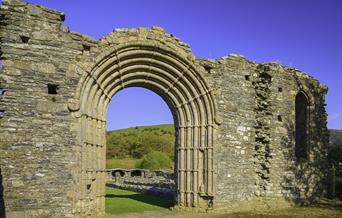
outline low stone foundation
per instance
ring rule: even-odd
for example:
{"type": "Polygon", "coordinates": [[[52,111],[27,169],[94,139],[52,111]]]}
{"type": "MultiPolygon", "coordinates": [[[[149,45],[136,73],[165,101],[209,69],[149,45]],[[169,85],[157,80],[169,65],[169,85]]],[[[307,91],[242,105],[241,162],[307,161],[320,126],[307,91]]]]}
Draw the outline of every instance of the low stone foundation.
{"type": "Polygon", "coordinates": [[[174,200],[176,200],[176,191],[174,177],[174,173],[170,171],[151,171],[143,169],[134,169],[130,170],[126,169],[112,169],[107,171],[107,187],[114,187],[126,190],[128,190],[140,193],[162,197],[174,200]]]}

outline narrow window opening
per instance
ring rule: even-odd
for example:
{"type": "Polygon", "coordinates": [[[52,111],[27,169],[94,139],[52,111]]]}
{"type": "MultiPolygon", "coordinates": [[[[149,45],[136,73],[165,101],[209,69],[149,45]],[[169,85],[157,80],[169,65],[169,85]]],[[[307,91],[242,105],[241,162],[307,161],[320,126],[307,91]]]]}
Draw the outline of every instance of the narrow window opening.
{"type": "Polygon", "coordinates": [[[280,115],[278,115],[278,121],[281,122],[282,122],[282,116],[280,115]]]}
{"type": "Polygon", "coordinates": [[[65,21],[65,14],[63,14],[65,13],[61,14],[61,20],[62,22],[65,21]]]}
{"type": "Polygon", "coordinates": [[[278,89],[279,92],[282,92],[283,90],[280,86],[278,89]]]}
{"type": "Polygon", "coordinates": [[[83,43],[83,54],[89,54],[90,50],[90,46],[88,45],[84,45],[83,43]]]}
{"type": "Polygon", "coordinates": [[[48,90],[48,94],[54,94],[54,95],[59,93],[57,92],[59,88],[58,85],[54,84],[47,84],[48,90]]]}
{"type": "Polygon", "coordinates": [[[4,197],[4,193],[3,178],[1,170],[1,167],[0,169],[0,217],[6,217],[5,214],[6,216],[4,197]]]}
{"type": "Polygon", "coordinates": [[[208,74],[209,73],[210,75],[211,71],[211,68],[208,66],[204,66],[204,67],[208,74]]]}
{"type": "Polygon", "coordinates": [[[245,80],[248,81],[250,80],[250,76],[249,75],[245,75],[245,80]]]}
{"type": "Polygon", "coordinates": [[[91,186],[91,184],[87,184],[87,190],[90,190],[91,186]]]}
{"type": "Polygon", "coordinates": [[[270,71],[270,66],[264,66],[264,71],[270,71]]]}
{"type": "Polygon", "coordinates": [[[30,38],[26,36],[20,35],[20,37],[23,43],[28,43],[30,39],[30,38]]]}
{"type": "Polygon", "coordinates": [[[297,94],[295,102],[295,136],[296,140],[295,149],[295,154],[297,158],[306,158],[307,156],[307,146],[308,146],[307,142],[308,138],[307,134],[308,122],[308,100],[305,94],[301,92],[297,94]]]}
{"type": "Polygon", "coordinates": [[[5,91],[3,88],[0,88],[0,97],[4,95],[5,91]]]}
{"type": "Polygon", "coordinates": [[[3,118],[5,111],[4,110],[0,110],[0,119],[3,118]]]}

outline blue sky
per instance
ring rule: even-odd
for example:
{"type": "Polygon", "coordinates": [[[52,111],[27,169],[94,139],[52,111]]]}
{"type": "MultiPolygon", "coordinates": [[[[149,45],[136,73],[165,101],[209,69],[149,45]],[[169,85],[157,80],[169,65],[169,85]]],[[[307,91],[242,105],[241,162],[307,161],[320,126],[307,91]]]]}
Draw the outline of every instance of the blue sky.
{"type": "MultiPolygon", "coordinates": [[[[163,27],[165,31],[174,35],[190,45],[194,54],[202,58],[218,58],[233,53],[241,54],[252,61],[259,62],[277,61],[284,65],[295,67],[309,74],[329,87],[329,92],[326,99],[328,116],[328,127],[342,129],[342,1],[338,0],[172,0],[168,1],[156,0],[99,0],[95,1],[83,0],[27,0],[27,2],[43,5],[66,13],[65,25],[69,26],[71,30],[99,38],[110,32],[115,28],[148,27],[155,25],[163,27]]],[[[115,129],[139,125],[172,122],[171,113],[160,97],[149,91],[136,88],[120,91],[113,99],[108,110],[108,129],[115,129]]]]}

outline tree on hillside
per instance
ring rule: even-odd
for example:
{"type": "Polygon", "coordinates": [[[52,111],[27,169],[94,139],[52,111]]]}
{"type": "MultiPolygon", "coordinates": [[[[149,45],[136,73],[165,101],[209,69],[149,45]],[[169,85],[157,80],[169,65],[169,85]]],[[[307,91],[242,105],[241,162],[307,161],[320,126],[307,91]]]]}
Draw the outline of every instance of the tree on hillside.
{"type": "Polygon", "coordinates": [[[141,168],[152,170],[164,169],[168,169],[172,168],[172,161],[167,154],[157,151],[153,151],[143,157],[142,161],[138,163],[136,167],[141,168]]]}
{"type": "Polygon", "coordinates": [[[125,158],[129,157],[134,158],[141,158],[145,155],[149,153],[153,150],[162,152],[168,155],[170,159],[174,159],[174,132],[170,131],[173,129],[173,125],[170,125],[170,127],[163,125],[165,126],[140,127],[136,127],[122,130],[112,131],[107,134],[107,159],[114,158],[125,158]]]}

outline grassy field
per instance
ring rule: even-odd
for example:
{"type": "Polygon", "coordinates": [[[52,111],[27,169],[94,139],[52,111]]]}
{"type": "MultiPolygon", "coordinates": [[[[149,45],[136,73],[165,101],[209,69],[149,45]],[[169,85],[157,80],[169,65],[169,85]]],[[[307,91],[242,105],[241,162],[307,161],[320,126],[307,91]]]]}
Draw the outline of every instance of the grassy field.
{"type": "Polygon", "coordinates": [[[134,212],[153,211],[157,211],[168,210],[172,205],[173,207],[173,202],[169,200],[162,198],[154,196],[144,195],[139,193],[108,187],[106,187],[106,192],[105,207],[106,213],[114,214],[118,214],[130,212],[130,213],[134,212]]]}
{"type": "Polygon", "coordinates": [[[135,168],[136,163],[139,161],[140,161],[140,159],[126,158],[122,159],[107,159],[106,162],[106,168],[109,169],[118,168],[131,169],[135,168]]]}
{"type": "Polygon", "coordinates": [[[237,210],[227,211],[214,211],[210,213],[202,213],[186,211],[168,210],[168,208],[172,207],[173,203],[165,199],[141,194],[108,187],[106,189],[106,218],[154,218],[220,218],[298,218],[342,218],[342,201],[334,202],[328,202],[306,207],[294,207],[288,208],[278,207],[272,207],[265,209],[247,209],[243,207],[237,210]]]}

